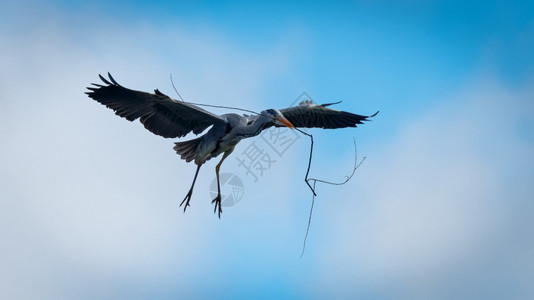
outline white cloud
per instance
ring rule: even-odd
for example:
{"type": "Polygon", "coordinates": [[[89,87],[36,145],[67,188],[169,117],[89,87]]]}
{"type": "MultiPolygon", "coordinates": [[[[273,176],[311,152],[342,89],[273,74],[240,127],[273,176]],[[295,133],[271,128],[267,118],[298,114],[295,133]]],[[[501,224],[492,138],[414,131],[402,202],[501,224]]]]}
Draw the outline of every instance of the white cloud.
{"type": "Polygon", "coordinates": [[[475,298],[492,296],[497,290],[504,298],[533,296],[527,280],[534,272],[531,262],[534,251],[534,242],[531,237],[525,238],[526,231],[534,226],[531,216],[533,207],[527,200],[534,190],[526,183],[533,178],[534,163],[532,156],[534,145],[531,134],[523,135],[524,126],[532,127],[532,123],[528,121],[534,110],[530,102],[532,91],[512,92],[492,79],[477,84],[424,115],[407,117],[407,124],[394,142],[379,145],[384,149],[369,150],[368,159],[358,174],[350,192],[332,198],[340,200],[334,208],[325,212],[336,215],[326,221],[334,224],[330,230],[332,244],[322,247],[329,255],[324,261],[325,275],[330,281],[332,293],[360,295],[365,293],[386,298],[475,298]],[[518,207],[531,211],[518,214],[518,207]]]}
{"type": "MultiPolygon", "coordinates": [[[[297,259],[304,232],[310,197],[302,179],[309,147],[304,139],[256,185],[246,181],[245,199],[236,207],[227,209],[221,222],[213,216],[208,194],[214,163],[202,168],[190,210],[184,215],[177,206],[189,187],[195,167],[181,162],[172,151],[172,142],[149,134],[138,122],[128,123],[82,94],[89,82],[99,81],[96,74],[111,71],[120,83],[139,90],[159,89],[172,94],[167,75],[172,72],[178,89],[187,100],[255,108],[255,103],[270,103],[274,108],[286,104],[288,99],[271,100],[263,94],[274,74],[291,69],[291,39],[285,39],[260,53],[243,50],[215,29],[186,27],[161,29],[147,25],[115,23],[106,18],[96,21],[82,18],[73,29],[51,13],[50,18],[27,33],[0,31],[0,64],[5,72],[0,73],[0,137],[3,142],[0,160],[0,230],[1,240],[0,298],[128,298],[145,296],[208,295],[241,288],[246,292],[281,286],[290,292],[320,297],[322,292],[340,296],[354,295],[363,298],[435,298],[443,295],[489,295],[496,284],[503,296],[530,296],[533,265],[531,184],[533,177],[532,112],[532,90],[512,92],[491,80],[469,87],[466,92],[422,116],[407,116],[398,138],[358,147],[368,158],[349,185],[334,190],[320,186],[307,252],[302,261],[297,259]]],[[[314,172],[322,175],[321,155],[317,152],[314,172]]],[[[239,169],[228,160],[223,171],[239,169]]],[[[346,151],[348,160],[352,160],[352,152],[346,151]]]]}
{"type": "Polygon", "coordinates": [[[135,283],[143,276],[143,284],[137,291],[161,284],[161,277],[173,276],[173,282],[184,280],[183,292],[192,291],[197,286],[186,286],[186,282],[203,274],[206,264],[218,262],[211,245],[219,232],[213,225],[222,226],[212,214],[207,191],[213,172],[212,164],[203,168],[193,198],[192,206],[184,216],[178,206],[190,185],[195,168],[180,161],[172,149],[172,142],[152,135],[137,122],[130,123],[113,115],[112,111],[92,101],[83,93],[90,82],[98,82],[97,74],[110,70],[120,83],[139,90],[148,90],[158,87],[170,93],[169,73],[173,72],[175,82],[184,96],[205,102],[250,107],[262,86],[273,74],[287,67],[287,54],[282,46],[274,46],[257,55],[248,54],[207,29],[200,33],[177,29],[160,32],[156,27],[126,28],[111,23],[72,35],[67,25],[48,20],[24,37],[1,30],[0,63],[5,71],[0,74],[3,117],[0,122],[3,154],[0,160],[2,235],[0,285],[1,298],[62,298],[82,295],[135,295],[134,290],[121,288],[135,283]]]}

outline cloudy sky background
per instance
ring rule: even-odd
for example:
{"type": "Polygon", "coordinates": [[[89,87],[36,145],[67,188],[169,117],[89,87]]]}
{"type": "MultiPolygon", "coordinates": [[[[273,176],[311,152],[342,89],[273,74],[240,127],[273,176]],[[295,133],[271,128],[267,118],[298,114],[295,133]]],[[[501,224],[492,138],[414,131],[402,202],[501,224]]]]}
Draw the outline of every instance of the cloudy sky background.
{"type": "Polygon", "coordinates": [[[410,1],[361,1],[335,5],[273,4],[143,1],[14,1],[0,4],[0,139],[2,143],[0,159],[0,297],[4,299],[73,299],[250,297],[323,298],[327,296],[382,299],[446,299],[457,298],[532,299],[534,292],[531,282],[534,275],[534,121],[534,5],[527,1],[431,1],[421,4],[410,1]],[[221,169],[238,175],[244,181],[245,195],[237,205],[225,209],[221,221],[214,216],[208,188],[214,176],[215,160],[202,168],[189,210],[184,215],[178,205],[188,191],[195,167],[180,160],[172,149],[172,141],[151,134],[137,122],[128,122],[85,96],[85,87],[109,70],[122,85],[147,92],[155,88],[174,96],[169,73],[185,100],[257,110],[288,107],[304,90],[318,103],[343,101],[337,108],[361,114],[381,113],[372,121],[355,129],[332,131],[311,130],[317,140],[311,176],[341,181],[354,163],[353,137],[357,140],[359,158],[367,158],[346,186],[319,186],[305,256],[299,259],[312,196],[303,181],[309,150],[308,140],[303,136],[256,182],[238,166],[236,158],[253,140],[243,141],[221,169]]]}

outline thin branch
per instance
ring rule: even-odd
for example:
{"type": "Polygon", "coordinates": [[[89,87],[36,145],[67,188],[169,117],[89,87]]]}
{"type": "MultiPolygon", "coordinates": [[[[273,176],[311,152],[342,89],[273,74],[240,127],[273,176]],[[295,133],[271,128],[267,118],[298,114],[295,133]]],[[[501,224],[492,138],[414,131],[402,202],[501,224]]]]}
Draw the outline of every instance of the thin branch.
{"type": "Polygon", "coordinates": [[[173,87],[174,90],[182,102],[195,105],[202,106],[217,108],[229,109],[242,111],[247,112],[258,115],[260,115],[261,114],[254,111],[246,109],[239,108],[233,107],[224,106],[214,105],[199,103],[189,102],[185,102],[177,90],[174,84],[172,74],[171,72],[170,77],[171,83],[173,87]]]}
{"type": "Polygon", "coordinates": [[[314,196],[318,196],[317,195],[314,188],[310,185],[308,177],[311,166],[312,160],[313,147],[314,143],[313,136],[297,128],[294,128],[297,130],[303,134],[304,134],[310,137],[311,143],[309,158],[309,160],[307,170],[305,177],[305,181],[311,190],[314,196]]]}
{"type": "Polygon", "coordinates": [[[352,172],[349,176],[345,176],[345,180],[342,182],[332,182],[314,178],[307,179],[315,182],[319,182],[332,185],[342,185],[348,182],[353,176],[360,165],[365,161],[366,157],[363,157],[361,161],[358,164],[357,159],[357,148],[356,141],[353,137],[355,152],[354,166],[352,172]]]}
{"type": "Polygon", "coordinates": [[[208,107],[219,108],[229,109],[242,111],[258,115],[262,115],[261,114],[251,110],[239,108],[234,107],[222,106],[218,105],[214,105],[198,103],[190,102],[185,102],[187,103],[200,106],[204,106],[208,107]]]}
{"type": "Polygon", "coordinates": [[[352,172],[349,176],[345,176],[345,180],[342,182],[332,182],[324,180],[313,178],[308,178],[309,173],[311,166],[313,150],[313,145],[314,143],[312,135],[305,132],[297,128],[298,131],[310,137],[311,144],[310,149],[309,160],[306,174],[305,181],[313,193],[312,200],[308,222],[307,228],[300,257],[302,258],[304,254],[308,235],[310,227],[315,198],[317,195],[315,191],[317,181],[318,182],[323,183],[331,185],[342,185],[347,183],[353,176],[358,168],[363,162],[366,158],[365,156],[358,164],[357,155],[357,151],[356,140],[354,139],[355,154],[354,165],[352,172]],[[308,183],[313,180],[313,187],[308,183]]]}
{"type": "Polygon", "coordinates": [[[170,77],[171,83],[173,87],[174,90],[182,102],[185,102],[178,91],[177,90],[174,84],[172,74],[171,72],[170,77]]]}
{"type": "MultiPolygon", "coordinates": [[[[303,243],[302,250],[300,257],[301,258],[303,257],[305,250],[307,239],[311,223],[312,214],[314,205],[315,195],[312,198],[312,202],[311,204],[309,216],[307,228],[305,236],[303,243]]],[[[315,190],[316,181],[314,181],[313,187],[315,190]]]]}

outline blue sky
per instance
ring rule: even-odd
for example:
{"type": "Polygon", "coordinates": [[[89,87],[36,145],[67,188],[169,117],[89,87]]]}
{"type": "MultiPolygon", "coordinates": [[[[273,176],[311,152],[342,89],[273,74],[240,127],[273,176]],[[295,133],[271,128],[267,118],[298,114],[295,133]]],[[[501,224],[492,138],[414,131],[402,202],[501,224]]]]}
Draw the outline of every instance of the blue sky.
{"type": "Polygon", "coordinates": [[[534,3],[527,1],[365,1],[326,3],[167,1],[19,1],[0,5],[0,94],[2,154],[0,160],[1,299],[234,298],[487,299],[531,299],[534,295],[530,280],[534,275],[533,201],[534,158],[534,3]],[[239,176],[244,184],[243,198],[237,205],[225,208],[221,221],[213,215],[209,190],[216,161],[202,168],[189,210],[184,215],[178,207],[192,180],[195,167],[180,160],[172,149],[173,141],[149,134],[138,122],[127,122],[85,96],[85,87],[109,70],[122,85],[147,92],[155,88],[174,96],[169,73],[185,100],[257,110],[287,107],[304,91],[319,103],[342,101],[336,108],[361,114],[381,113],[374,120],[356,128],[331,131],[312,130],[316,142],[311,176],[341,181],[354,163],[353,137],[357,142],[359,159],[367,157],[350,182],[340,187],[319,185],[306,253],[299,259],[311,198],[303,179],[308,157],[308,140],[303,136],[278,156],[261,137],[243,141],[221,169],[239,176]],[[251,144],[258,146],[276,160],[256,181],[237,164],[251,144]]]}

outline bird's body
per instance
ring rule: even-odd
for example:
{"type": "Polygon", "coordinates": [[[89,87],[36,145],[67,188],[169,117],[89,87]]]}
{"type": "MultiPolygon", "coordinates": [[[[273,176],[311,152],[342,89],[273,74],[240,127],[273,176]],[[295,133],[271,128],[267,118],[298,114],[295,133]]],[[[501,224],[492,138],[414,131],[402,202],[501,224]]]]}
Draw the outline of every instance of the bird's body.
{"type": "Polygon", "coordinates": [[[193,104],[172,99],[156,89],[154,94],[127,89],[117,83],[108,72],[109,81],[100,75],[100,79],[107,85],[92,84],[96,87],[89,87],[88,96],[114,110],[116,114],[131,121],[139,119],[144,126],[153,133],[168,138],[182,137],[190,133],[199,134],[211,127],[205,134],[191,140],[175,143],[174,150],[187,162],[194,161],[197,167],[193,182],[189,191],[181,204],[185,203],[184,212],[189,204],[193,189],[200,167],[208,160],[223,154],[222,158],[216,167],[216,172],[219,195],[212,201],[219,216],[222,211],[219,177],[219,170],[224,159],[230,155],[240,140],[260,134],[263,130],[272,126],[333,128],[354,127],[369,117],[326,108],[331,104],[316,105],[309,101],[303,101],[297,106],[280,110],[270,109],[263,111],[259,114],[250,116],[231,113],[218,116],[207,111],[193,104]]]}
{"type": "Polygon", "coordinates": [[[222,153],[233,149],[242,139],[255,136],[261,133],[262,126],[269,121],[267,117],[260,119],[256,122],[248,124],[249,118],[234,113],[221,115],[221,118],[227,122],[223,124],[215,124],[207,133],[196,139],[183,142],[177,142],[174,148],[182,158],[188,162],[194,160],[197,165],[202,164],[212,158],[216,157],[222,153]]]}

